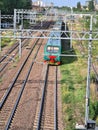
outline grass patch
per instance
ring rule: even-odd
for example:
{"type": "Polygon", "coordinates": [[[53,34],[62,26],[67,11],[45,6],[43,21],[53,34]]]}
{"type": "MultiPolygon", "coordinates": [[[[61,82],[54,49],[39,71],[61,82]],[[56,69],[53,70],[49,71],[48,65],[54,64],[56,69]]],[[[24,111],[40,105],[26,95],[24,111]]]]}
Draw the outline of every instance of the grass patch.
{"type": "MultiPolygon", "coordinates": [[[[84,58],[70,57],[64,57],[66,58],[62,58],[62,64],[60,68],[61,70],[62,77],[61,82],[62,86],[61,89],[62,95],[63,109],[64,121],[66,126],[66,130],[73,130],[75,129],[75,125],[78,120],[77,118],[80,118],[81,114],[82,114],[84,120],[85,106],[85,93],[86,83],[87,65],[85,65],[85,63],[84,58]],[[75,113],[77,113],[78,111],[79,116],[76,117],[75,113]]],[[[73,49],[70,54],[76,54],[76,53],[73,49]]]]}
{"type": "MultiPolygon", "coordinates": [[[[62,57],[62,65],[60,66],[62,77],[61,82],[62,86],[61,89],[62,95],[63,111],[63,115],[64,119],[65,127],[66,130],[74,130],[75,128],[75,124],[80,118],[84,120],[85,118],[85,101],[87,78],[87,69],[88,47],[89,41],[82,41],[82,45],[85,51],[84,54],[82,51],[83,56],[81,57],[62,57]]],[[[92,70],[90,80],[91,81],[90,88],[90,118],[94,120],[96,120],[96,124],[98,125],[98,97],[96,97],[95,90],[95,84],[96,78],[94,73],[92,70]]],[[[98,66],[97,61],[98,63],[98,45],[97,41],[92,41],[92,62],[96,64],[98,66]]],[[[90,19],[86,17],[86,19],[82,19],[81,17],[79,27],[76,25],[75,29],[78,30],[89,30],[89,25],[90,19]]],[[[69,54],[80,55],[81,54],[80,49],[79,50],[80,45],[79,41],[73,41],[73,45],[74,49],[71,51],[66,52],[62,52],[65,54],[69,54]]]]}
{"type": "MultiPolygon", "coordinates": [[[[1,46],[2,48],[6,46],[11,46],[15,43],[16,39],[9,38],[5,37],[7,38],[1,38],[1,46]]],[[[8,35],[12,36],[13,34],[13,33],[9,31],[8,32],[4,32],[1,34],[5,36],[8,35]]]]}
{"type": "MultiPolygon", "coordinates": [[[[62,77],[61,82],[62,86],[61,88],[62,96],[63,110],[63,114],[65,125],[66,130],[73,130],[75,129],[75,125],[81,118],[84,123],[85,117],[85,101],[87,78],[87,58],[83,57],[63,57],[62,60],[62,65],[60,66],[62,77]]],[[[95,75],[92,70],[90,78],[91,83],[90,86],[91,86],[90,91],[90,118],[94,120],[96,120],[96,124],[98,125],[98,99],[96,99],[95,92],[95,88],[94,83],[95,79],[95,75]]],[[[72,53],[70,50],[70,54],[79,54],[78,50],[74,49],[76,50],[76,53],[73,49],[72,53]]],[[[95,50],[94,49],[94,54],[96,54],[95,50]]],[[[66,52],[65,53],[66,55],[66,52]]],[[[68,55],[68,52],[67,53],[68,55]]]]}

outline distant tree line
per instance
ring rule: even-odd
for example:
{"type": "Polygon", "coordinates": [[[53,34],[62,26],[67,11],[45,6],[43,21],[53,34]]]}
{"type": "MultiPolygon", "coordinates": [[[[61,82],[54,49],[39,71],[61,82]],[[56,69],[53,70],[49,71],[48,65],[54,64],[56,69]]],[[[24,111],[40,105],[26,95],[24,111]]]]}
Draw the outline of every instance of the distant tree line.
{"type": "Polygon", "coordinates": [[[13,14],[14,13],[14,9],[31,9],[32,7],[32,0],[0,0],[0,9],[3,15],[4,14],[13,14]]]}
{"type": "MultiPolygon", "coordinates": [[[[89,0],[88,7],[85,8],[88,9],[90,11],[94,11],[95,9],[94,4],[94,0],[91,0],[90,2],[89,0]]],[[[82,9],[81,2],[77,2],[77,10],[82,11],[82,9]]]]}
{"type": "MultiPolygon", "coordinates": [[[[80,0],[78,3],[77,1],[77,6],[76,7],[72,7],[73,11],[77,11],[81,12],[82,11],[95,11],[94,0],[90,0],[89,2],[88,0],[88,5],[81,5],[81,4],[80,0]]],[[[56,8],[64,10],[71,11],[71,7],[65,6],[61,6],[63,7],[56,7],[56,8]]]]}

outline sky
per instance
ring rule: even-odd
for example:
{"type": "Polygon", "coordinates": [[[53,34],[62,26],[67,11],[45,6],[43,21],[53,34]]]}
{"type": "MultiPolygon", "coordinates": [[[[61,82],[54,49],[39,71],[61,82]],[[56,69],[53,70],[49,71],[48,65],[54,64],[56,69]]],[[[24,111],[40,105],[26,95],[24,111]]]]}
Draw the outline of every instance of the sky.
{"type": "Polygon", "coordinates": [[[80,2],[82,4],[80,5],[85,5],[85,1],[87,0],[41,0],[46,3],[50,3],[53,2],[55,4],[53,5],[59,6],[63,6],[76,7],[77,6],[77,2],[80,2]]]}

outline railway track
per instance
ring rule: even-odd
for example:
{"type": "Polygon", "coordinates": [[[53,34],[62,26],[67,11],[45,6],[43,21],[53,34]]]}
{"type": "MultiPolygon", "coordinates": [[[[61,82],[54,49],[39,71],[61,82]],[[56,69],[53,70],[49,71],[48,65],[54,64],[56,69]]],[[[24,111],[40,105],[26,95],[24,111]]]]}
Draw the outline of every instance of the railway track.
{"type": "Polygon", "coordinates": [[[6,55],[5,53],[0,59],[0,63],[11,53],[12,53],[14,49],[18,47],[18,41],[17,43],[13,45],[10,49],[10,51],[9,49],[7,53],[6,51],[6,55]]]}
{"type": "MultiPolygon", "coordinates": [[[[1,58],[0,56],[0,63],[2,63],[12,52],[13,54],[13,52],[17,47],[18,49],[19,44],[18,40],[16,43],[12,45],[10,49],[6,52],[5,53],[1,58]]],[[[27,44],[27,39],[22,39],[22,47],[25,46],[26,42],[27,44]]]]}
{"type": "Polygon", "coordinates": [[[42,23],[40,22],[36,25],[33,27],[31,28],[36,29],[40,29],[38,28],[42,29],[46,29],[50,27],[50,26],[54,24],[55,23],[51,20],[52,21],[43,21],[42,23]]]}
{"type": "Polygon", "coordinates": [[[56,129],[54,130],[58,130],[58,110],[57,108],[58,100],[57,96],[58,98],[57,91],[57,67],[53,66],[46,66],[46,70],[45,73],[46,71],[44,78],[45,78],[44,83],[44,87],[43,85],[41,96],[40,94],[41,102],[39,102],[37,109],[35,120],[33,128],[35,130],[35,129],[38,130],[42,129],[45,130],[51,130],[49,129],[53,130],[56,129]]]}
{"type": "Polygon", "coordinates": [[[41,44],[37,46],[36,44],[37,44],[38,44],[38,40],[37,43],[36,42],[35,44],[32,48],[30,52],[24,62],[21,66],[19,70],[16,75],[16,76],[13,80],[9,87],[9,88],[2,98],[0,104],[0,129],[2,130],[6,129],[7,130],[9,127],[14,115],[18,105],[19,101],[21,97],[27,81],[29,75],[31,70],[34,63],[33,60],[36,59],[37,54],[41,45],[41,44]],[[33,52],[33,56],[32,54],[33,52]]]}
{"type": "MultiPolygon", "coordinates": [[[[46,73],[45,66],[47,66],[45,63],[45,65],[41,62],[39,61],[43,61],[43,57],[42,53],[44,49],[45,40],[43,41],[42,42],[42,39],[36,41],[29,50],[31,52],[27,53],[27,58],[22,58],[24,59],[20,67],[16,72],[15,76],[16,75],[13,79],[9,81],[10,85],[9,86],[1,89],[0,94],[0,130],[20,130],[18,129],[24,130],[31,129],[35,129],[35,122],[36,118],[37,108],[39,111],[39,107],[41,107],[40,102],[41,104],[41,94],[43,89],[43,85],[45,80],[45,76],[44,73],[46,73]]],[[[48,89],[46,89],[47,93],[49,91],[49,87],[49,86],[54,88],[53,89],[52,91],[51,89],[47,97],[45,93],[45,104],[43,108],[44,108],[42,116],[46,111],[49,111],[47,107],[46,106],[46,100],[47,102],[50,97],[49,96],[53,94],[54,95],[57,95],[58,92],[56,91],[57,87],[57,85],[54,93],[54,89],[56,84],[57,75],[55,75],[56,69],[52,66],[51,66],[49,71],[50,75],[49,73],[50,76],[47,77],[47,87],[48,89]],[[54,81],[51,80],[55,79],[54,80],[54,81]],[[51,85],[54,84],[53,86],[51,85]]],[[[51,126],[57,130],[59,126],[59,128],[61,130],[62,125],[58,124],[57,120],[59,120],[60,123],[61,121],[60,113],[59,115],[58,114],[60,111],[57,113],[57,105],[60,107],[57,102],[57,97],[55,96],[54,96],[55,98],[51,97],[54,99],[50,99],[50,101],[55,102],[54,109],[52,106],[51,111],[53,114],[52,120],[49,119],[51,122],[49,125],[49,127],[53,120],[55,122],[53,126],[51,126]],[[56,118],[59,117],[59,119],[56,118]]],[[[48,116],[47,112],[43,119],[42,119],[44,122],[44,124],[41,121],[41,128],[45,129],[47,127],[48,123],[44,120],[47,116],[47,121],[48,120],[48,116]],[[47,124],[46,127],[45,124],[46,124],[47,124]]],[[[60,100],[60,96],[58,99],[59,100],[60,100]]],[[[36,124],[37,127],[39,125],[37,124],[36,124]]],[[[51,117],[51,112],[50,115],[51,117]]]]}
{"type": "MultiPolygon", "coordinates": [[[[15,58],[17,55],[19,51],[19,47],[18,49],[19,43],[17,42],[5,55],[1,58],[0,63],[0,73],[6,68],[8,64],[15,60],[15,58]]],[[[22,40],[22,48],[24,48],[27,44],[29,42],[26,38],[25,40],[22,40]]]]}
{"type": "MultiPolygon", "coordinates": [[[[9,63],[12,63],[10,62],[15,60],[15,56],[18,54],[19,50],[18,46],[19,48],[19,42],[18,42],[12,46],[8,52],[7,51],[5,55],[1,57],[0,62],[0,74],[1,72],[4,73],[2,71],[6,68],[9,63]]],[[[43,22],[43,26],[40,26],[38,25],[33,28],[39,29],[43,28],[41,29],[45,28],[43,29],[47,28],[45,29],[49,28],[50,24],[54,22],[50,21],[51,22],[43,22]]],[[[29,40],[27,39],[22,39],[22,47],[23,49],[25,45],[26,46],[29,42],[29,40]]]]}
{"type": "MultiPolygon", "coordinates": [[[[12,60],[8,61],[4,64],[6,64],[8,65],[4,68],[6,69],[2,69],[4,70],[0,72],[0,87],[1,85],[0,89],[2,92],[3,93],[3,91],[5,91],[6,90],[9,83],[9,81],[10,83],[12,79],[15,74],[16,72],[17,74],[18,69],[21,65],[24,60],[25,60],[26,56],[26,54],[27,56],[30,50],[31,50],[32,46],[34,43],[34,41],[35,43],[37,39],[32,39],[34,40],[30,40],[30,43],[26,43],[24,49],[22,49],[22,57],[20,60],[17,56],[16,58],[14,57],[15,58],[15,62],[11,62],[11,61],[12,60]],[[8,79],[10,80],[5,80],[8,79]]],[[[38,59],[40,58],[37,58],[39,63],[40,61],[43,62],[43,60],[38,59]]],[[[1,69],[3,64],[1,63],[0,69],[1,69]]],[[[35,34],[40,36],[40,34],[39,33],[35,34]]],[[[10,59],[14,60],[13,59],[13,58],[10,57],[10,59]]],[[[42,58],[40,59],[43,59],[43,55],[42,54],[42,58]]],[[[0,97],[1,99],[1,97],[3,94],[2,95],[1,93],[0,97]]],[[[41,52],[43,53],[43,51],[41,52]]],[[[44,44],[43,45],[44,47],[44,44]]]]}

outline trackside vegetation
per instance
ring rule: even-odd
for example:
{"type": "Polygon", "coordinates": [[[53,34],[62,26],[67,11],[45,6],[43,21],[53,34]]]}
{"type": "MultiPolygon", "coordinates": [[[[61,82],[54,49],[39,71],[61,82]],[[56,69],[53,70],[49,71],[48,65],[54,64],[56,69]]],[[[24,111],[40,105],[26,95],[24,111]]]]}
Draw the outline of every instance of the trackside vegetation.
{"type": "MultiPolygon", "coordinates": [[[[80,123],[80,124],[84,123],[85,119],[85,99],[86,93],[87,75],[87,59],[88,49],[88,45],[89,41],[87,42],[84,41],[83,44],[83,48],[85,48],[85,52],[83,56],[79,57],[62,57],[62,64],[60,67],[62,77],[61,78],[61,83],[62,101],[63,118],[65,130],[75,130],[75,127],[76,123],[80,123]]],[[[93,70],[91,68],[90,83],[90,109],[89,118],[95,120],[97,125],[98,125],[98,92],[94,91],[96,90],[96,84],[97,86],[95,75],[93,70]]],[[[98,55],[98,45],[97,41],[92,41],[92,63],[96,64],[98,59],[96,58],[98,55]]],[[[78,41],[73,41],[73,49],[70,51],[66,51],[61,53],[68,54],[80,55],[79,45],[78,41]]],[[[79,22],[84,25],[81,28],[84,27],[83,29],[85,30],[89,30],[89,25],[88,27],[90,21],[89,18],[85,18],[85,21],[83,22],[82,18],[79,22]]],[[[96,29],[96,24],[93,24],[93,29],[96,29]]],[[[80,26],[79,25],[79,28],[80,30],[80,26]]]]}
{"type": "MultiPolygon", "coordinates": [[[[62,92],[62,96],[63,110],[65,129],[68,130],[74,130],[76,122],[84,121],[85,109],[85,96],[86,80],[86,75],[87,71],[86,69],[87,65],[84,60],[83,58],[73,57],[63,57],[62,60],[61,70],[62,76],[61,82],[62,86],[61,90],[62,92]]],[[[70,54],[71,54],[75,53],[73,49],[70,54]]]]}
{"type": "Polygon", "coordinates": [[[15,39],[7,38],[2,38],[1,45],[2,48],[6,46],[10,47],[11,46],[15,43],[16,40],[15,39]]]}

